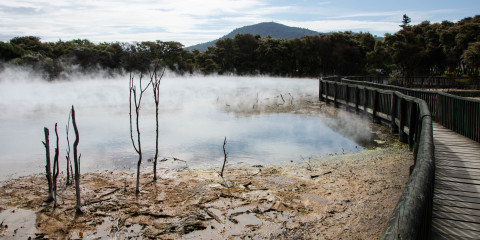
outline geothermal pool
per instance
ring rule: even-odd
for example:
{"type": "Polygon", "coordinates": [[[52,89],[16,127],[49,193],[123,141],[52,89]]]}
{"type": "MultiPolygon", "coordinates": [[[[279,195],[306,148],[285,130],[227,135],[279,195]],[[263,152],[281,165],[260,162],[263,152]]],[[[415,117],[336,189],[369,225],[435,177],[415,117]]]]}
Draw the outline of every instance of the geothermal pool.
{"type": "MultiPolygon", "coordinates": [[[[353,152],[363,150],[358,142],[368,140],[370,131],[368,124],[352,115],[344,114],[338,119],[327,116],[318,107],[318,111],[302,112],[297,108],[302,101],[316,105],[318,80],[312,79],[296,79],[286,78],[215,76],[204,77],[182,77],[165,75],[160,86],[159,133],[159,159],[168,158],[157,167],[220,168],[223,161],[223,139],[227,138],[228,165],[267,165],[293,161],[304,161],[312,157],[353,152]],[[184,161],[173,161],[173,157],[184,161]]],[[[43,127],[49,127],[52,159],[54,150],[54,123],[58,123],[60,143],[60,169],[65,171],[66,135],[66,125],[71,104],[75,106],[80,136],[79,151],[82,155],[82,172],[108,169],[127,170],[136,168],[137,155],[132,146],[130,138],[128,98],[129,76],[121,76],[108,79],[96,76],[77,76],[68,81],[45,82],[27,74],[12,74],[4,70],[0,76],[0,180],[44,171],[45,155],[43,127]]],[[[151,167],[153,163],[146,161],[155,154],[155,108],[151,88],[143,96],[140,120],[144,158],[143,167],[151,167]]],[[[71,145],[74,139],[73,127],[69,134],[71,145]]]]}

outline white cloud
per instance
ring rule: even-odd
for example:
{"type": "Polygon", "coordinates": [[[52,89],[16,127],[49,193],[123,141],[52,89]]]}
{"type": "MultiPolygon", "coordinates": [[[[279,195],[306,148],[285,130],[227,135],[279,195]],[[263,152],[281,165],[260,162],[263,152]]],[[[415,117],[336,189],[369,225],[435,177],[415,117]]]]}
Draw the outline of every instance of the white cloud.
{"type": "Polygon", "coordinates": [[[277,11],[274,7],[269,7],[257,0],[248,0],[244,1],[230,0],[197,1],[189,0],[167,1],[163,0],[157,1],[146,0],[133,2],[120,0],[108,1],[89,0],[85,1],[53,1],[27,0],[12,2],[0,2],[0,35],[4,36],[35,35],[40,36],[45,41],[55,41],[59,39],[81,38],[96,39],[101,41],[164,40],[177,40],[187,45],[218,37],[218,33],[208,29],[200,35],[188,36],[188,34],[198,32],[206,26],[226,16],[234,16],[247,14],[252,15],[268,14],[277,11]]]}
{"type": "MultiPolygon", "coordinates": [[[[273,0],[209,0],[205,1],[185,0],[141,0],[137,1],[115,0],[87,0],[83,1],[73,0],[56,1],[38,0],[0,0],[0,40],[6,41],[15,36],[35,35],[41,37],[43,41],[68,40],[78,38],[86,38],[94,42],[109,41],[178,41],[187,46],[219,38],[235,28],[265,21],[276,21],[287,25],[308,28],[321,32],[350,30],[355,31],[367,31],[381,35],[385,32],[396,32],[404,10],[386,11],[379,9],[374,9],[368,12],[363,12],[351,9],[347,6],[338,6],[337,2],[295,1],[285,4],[279,4],[273,0]]],[[[419,11],[407,13],[414,22],[432,18],[453,10],[434,10],[428,11],[419,11]]]]}

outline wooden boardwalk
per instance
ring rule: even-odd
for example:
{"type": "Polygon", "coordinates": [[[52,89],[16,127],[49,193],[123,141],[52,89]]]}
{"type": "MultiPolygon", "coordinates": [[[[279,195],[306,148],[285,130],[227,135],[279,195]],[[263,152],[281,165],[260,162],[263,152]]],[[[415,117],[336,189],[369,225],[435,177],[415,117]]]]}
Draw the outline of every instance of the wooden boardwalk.
{"type": "Polygon", "coordinates": [[[445,128],[437,123],[434,123],[435,161],[435,175],[433,205],[432,220],[432,239],[480,239],[480,144],[472,140],[445,128]]]}

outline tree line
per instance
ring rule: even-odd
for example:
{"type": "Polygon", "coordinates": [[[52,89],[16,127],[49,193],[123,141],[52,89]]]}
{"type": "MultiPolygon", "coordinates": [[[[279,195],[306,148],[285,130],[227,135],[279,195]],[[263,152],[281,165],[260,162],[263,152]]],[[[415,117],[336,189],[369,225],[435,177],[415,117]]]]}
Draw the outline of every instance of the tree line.
{"type": "Polygon", "coordinates": [[[186,50],[180,42],[149,41],[129,43],[114,42],[110,43],[105,42],[96,44],[84,39],[78,39],[69,41],[41,42],[39,37],[32,36],[16,37],[7,42],[0,42],[0,61],[16,65],[29,66],[44,73],[46,79],[62,78],[62,74],[77,70],[83,71],[104,70],[112,74],[126,72],[150,72],[154,66],[160,65],[180,74],[189,74],[194,72],[243,75],[252,74],[262,74],[276,76],[315,77],[322,75],[359,75],[388,73],[397,70],[407,77],[417,75],[460,75],[477,76],[480,65],[480,15],[465,18],[455,23],[448,21],[433,24],[427,21],[412,26],[410,17],[404,15],[400,30],[393,34],[386,34],[384,39],[377,39],[369,33],[338,32],[292,39],[278,39],[249,34],[239,34],[232,38],[217,41],[216,47],[210,47],[204,52],[186,50]]]}

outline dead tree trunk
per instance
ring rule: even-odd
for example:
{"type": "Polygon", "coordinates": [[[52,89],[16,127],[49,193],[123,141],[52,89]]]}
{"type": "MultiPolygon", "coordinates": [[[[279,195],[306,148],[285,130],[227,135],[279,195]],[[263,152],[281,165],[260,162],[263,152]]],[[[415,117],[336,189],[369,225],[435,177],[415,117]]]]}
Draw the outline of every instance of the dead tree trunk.
{"type": "Polygon", "coordinates": [[[73,173],[71,163],[70,154],[70,150],[69,133],[70,117],[70,113],[69,116],[66,128],[66,136],[67,144],[66,157],[66,161],[67,165],[66,166],[67,174],[66,181],[66,185],[71,185],[73,181],[73,173]]]}
{"type": "Polygon", "coordinates": [[[53,195],[52,177],[50,159],[50,155],[49,136],[49,129],[45,127],[44,129],[45,137],[45,142],[42,142],[45,147],[46,151],[46,176],[48,184],[48,197],[46,201],[46,202],[50,202],[54,200],[53,195]]]}
{"type": "Polygon", "coordinates": [[[59,154],[59,140],[57,128],[57,123],[55,123],[56,144],[54,159],[53,174],[53,183],[54,201],[54,207],[58,206],[57,205],[57,198],[56,200],[57,194],[57,180],[59,173],[59,160],[58,162],[59,154]]]}
{"type": "Polygon", "coordinates": [[[224,156],[224,160],[220,175],[223,179],[223,174],[225,165],[227,161],[227,156],[228,154],[225,149],[226,141],[226,135],[225,137],[223,147],[224,156]]]}
{"type": "Polygon", "coordinates": [[[76,198],[76,213],[78,214],[82,214],[81,206],[80,189],[80,165],[81,153],[79,156],[78,154],[79,134],[78,129],[76,123],[74,106],[72,104],[71,114],[73,127],[74,127],[75,136],[75,140],[73,145],[74,157],[75,180],[76,198]]]}
{"type": "Polygon", "coordinates": [[[165,67],[163,70],[161,75],[159,77],[157,74],[158,65],[157,65],[154,70],[150,77],[150,82],[152,85],[154,101],[155,101],[156,112],[155,117],[156,115],[156,144],[154,160],[153,172],[154,174],[153,180],[156,181],[157,179],[157,170],[156,172],[157,166],[158,155],[159,133],[159,118],[158,114],[159,98],[159,89],[162,77],[163,77],[165,71],[165,67]]]}
{"type": "Polygon", "coordinates": [[[151,82],[149,82],[145,88],[142,88],[142,81],[143,75],[140,75],[139,84],[139,88],[140,90],[138,98],[137,95],[137,91],[136,86],[134,83],[134,76],[130,73],[130,78],[129,85],[130,89],[129,104],[130,113],[129,111],[130,119],[130,128],[131,138],[132,144],[139,157],[138,156],[137,169],[136,190],[136,194],[140,193],[139,188],[140,166],[141,166],[142,158],[141,140],[140,136],[139,119],[140,107],[143,94],[147,89],[151,82]],[[132,103],[132,99],[133,97],[135,108],[136,123],[137,139],[137,146],[133,136],[132,103]]]}

